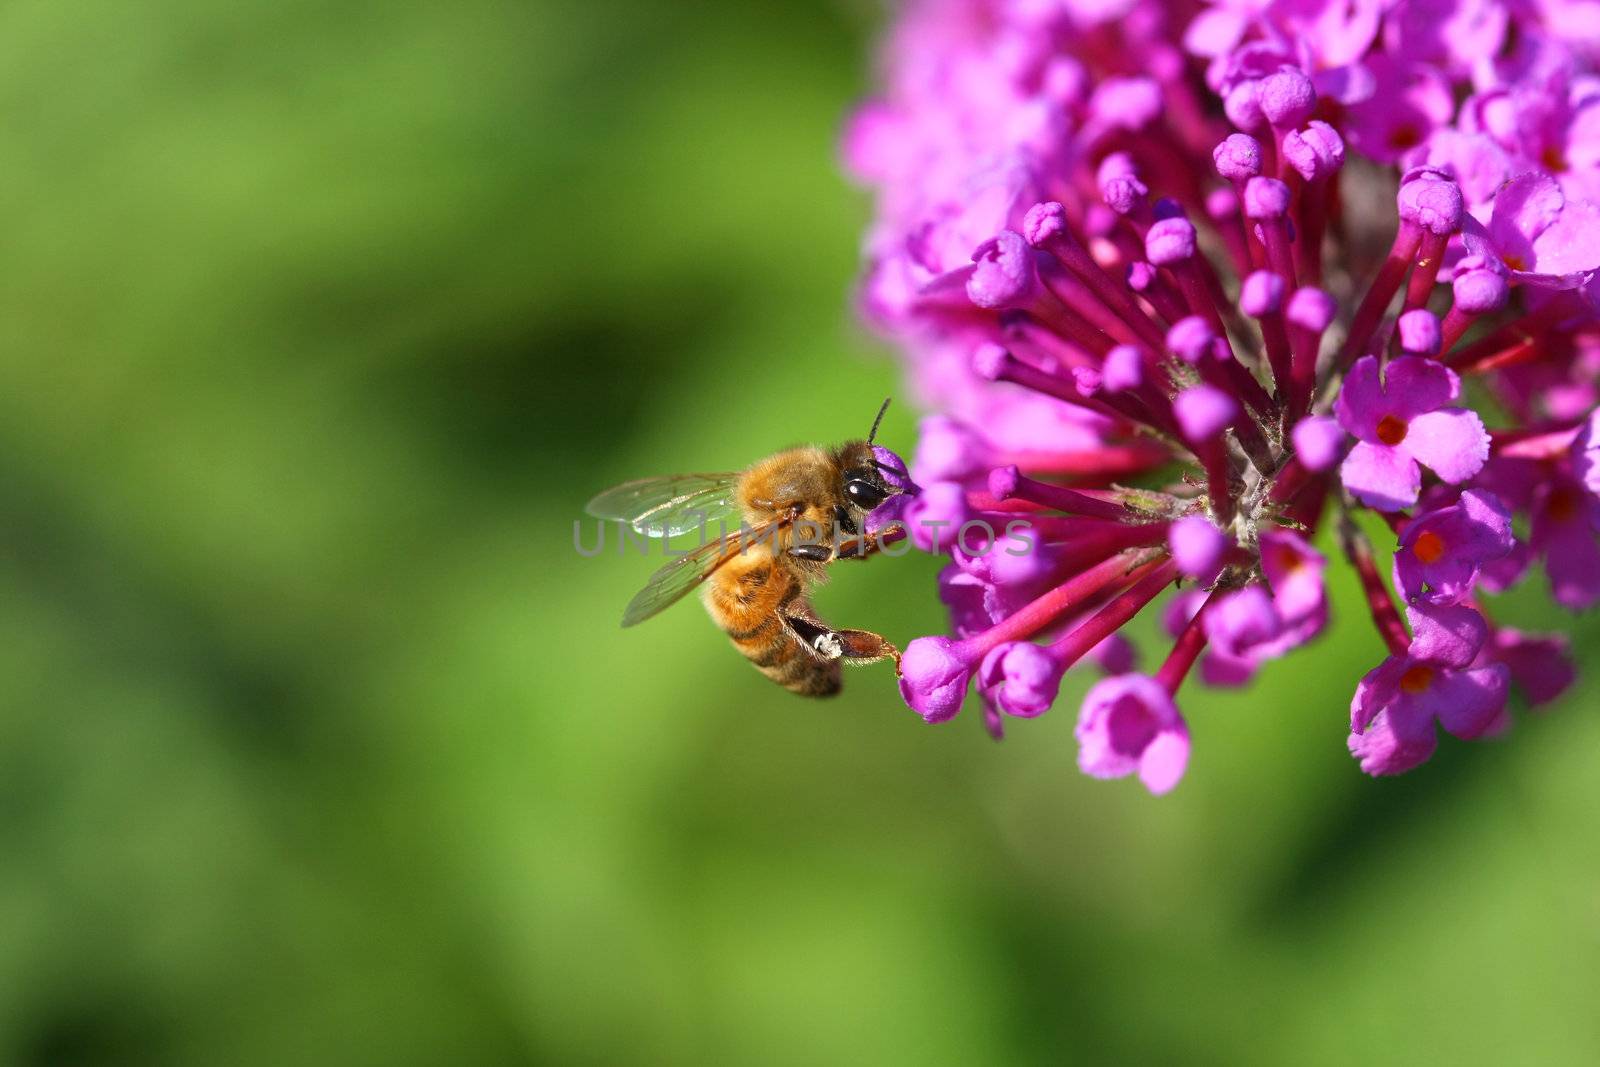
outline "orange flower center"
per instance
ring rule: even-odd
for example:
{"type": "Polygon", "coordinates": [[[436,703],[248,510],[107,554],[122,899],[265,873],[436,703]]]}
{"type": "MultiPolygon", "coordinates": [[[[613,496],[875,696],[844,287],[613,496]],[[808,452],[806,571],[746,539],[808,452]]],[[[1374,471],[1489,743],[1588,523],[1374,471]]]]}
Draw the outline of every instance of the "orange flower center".
{"type": "Polygon", "coordinates": [[[1376,433],[1380,441],[1386,445],[1395,446],[1405,440],[1408,430],[1408,425],[1405,420],[1391,414],[1382,417],[1376,428],[1376,433]]]}
{"type": "Polygon", "coordinates": [[[1443,538],[1429,529],[1418,536],[1412,547],[1415,555],[1423,564],[1432,564],[1438,561],[1445,553],[1447,547],[1443,538]]]}
{"type": "Polygon", "coordinates": [[[1281,569],[1287,573],[1294,573],[1306,564],[1304,560],[1292,547],[1285,545],[1279,547],[1276,556],[1277,563],[1281,569]]]}
{"type": "Polygon", "coordinates": [[[1406,670],[1400,679],[1399,686],[1405,692],[1413,695],[1422,693],[1428,689],[1433,679],[1434,673],[1432,668],[1422,665],[1415,665],[1406,670]]]}
{"type": "Polygon", "coordinates": [[[1545,148],[1540,157],[1542,165],[1549,171],[1553,173],[1560,173],[1567,170],[1568,164],[1560,147],[1554,144],[1545,148]]]}
{"type": "Polygon", "coordinates": [[[1521,255],[1513,253],[1508,253],[1502,256],[1503,261],[1507,267],[1514,271],[1525,271],[1527,268],[1526,260],[1521,255]]]}
{"type": "Polygon", "coordinates": [[[1389,137],[1391,147],[1402,150],[1414,147],[1422,142],[1422,134],[1416,126],[1410,123],[1402,123],[1392,130],[1389,137]]]}
{"type": "Polygon", "coordinates": [[[1578,517],[1580,510],[1579,493],[1567,488],[1558,488],[1551,493],[1547,505],[1547,512],[1550,518],[1559,522],[1568,522],[1578,517]]]}

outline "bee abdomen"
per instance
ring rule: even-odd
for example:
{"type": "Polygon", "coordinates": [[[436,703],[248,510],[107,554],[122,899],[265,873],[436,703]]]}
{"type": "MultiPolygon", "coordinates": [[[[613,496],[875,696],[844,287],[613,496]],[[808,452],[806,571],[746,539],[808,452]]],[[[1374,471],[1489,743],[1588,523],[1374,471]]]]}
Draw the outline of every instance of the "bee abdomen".
{"type": "Polygon", "coordinates": [[[813,696],[833,695],[841,689],[841,674],[838,662],[823,660],[805,647],[775,613],[755,625],[743,629],[727,628],[728,635],[735,648],[772,681],[795,693],[813,696]]]}
{"type": "Polygon", "coordinates": [[[841,671],[838,662],[822,659],[807,648],[784,623],[780,613],[797,599],[803,590],[787,573],[776,567],[753,567],[742,573],[728,573],[707,596],[712,615],[738,651],[768,678],[793,693],[810,696],[829,696],[841,689],[841,671]]]}
{"type": "Polygon", "coordinates": [[[798,638],[785,631],[780,637],[761,649],[741,647],[739,648],[764,675],[789,691],[808,696],[828,696],[838,693],[842,687],[841,671],[838,661],[823,660],[804,648],[798,638]]]}

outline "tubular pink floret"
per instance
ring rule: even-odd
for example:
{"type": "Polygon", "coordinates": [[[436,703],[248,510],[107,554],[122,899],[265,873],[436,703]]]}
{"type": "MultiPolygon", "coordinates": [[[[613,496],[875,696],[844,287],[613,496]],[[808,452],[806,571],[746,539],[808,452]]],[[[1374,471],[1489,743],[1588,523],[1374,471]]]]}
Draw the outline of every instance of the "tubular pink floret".
{"type": "Polygon", "coordinates": [[[1464,203],[1460,188],[1453,180],[1432,170],[1420,169],[1411,173],[1399,188],[1397,203],[1400,218],[1436,236],[1448,237],[1459,229],[1464,211],[1464,203]]]}
{"type": "Polygon", "coordinates": [[[1109,313],[1103,328],[1111,329],[1148,343],[1156,343],[1160,336],[1159,332],[1125,287],[1119,287],[1076,240],[1068,227],[1064,207],[1056,202],[1046,202],[1031,207],[1024,221],[1024,233],[1031,244],[1052,254],[1076,276],[1109,313]]]}
{"type": "Polygon", "coordinates": [[[1209,519],[1202,515],[1192,514],[1173,522],[1168,532],[1170,550],[1180,572],[1186,577],[1208,584],[1218,576],[1231,542],[1209,519]]]}
{"type": "Polygon", "coordinates": [[[1046,202],[1037,204],[1028,211],[1024,221],[1022,233],[1026,240],[1035,247],[1040,247],[1059,237],[1069,237],[1065,208],[1059,202],[1046,202]]]}
{"type": "Polygon", "coordinates": [[[1114,177],[1101,186],[1104,203],[1119,215],[1132,215],[1139,212],[1148,204],[1148,189],[1135,177],[1114,177]]]}
{"type": "Polygon", "coordinates": [[[1174,410],[1185,437],[1191,444],[1198,445],[1213,441],[1239,417],[1238,404],[1222,390],[1206,384],[1199,384],[1184,390],[1174,399],[1174,410]]]}
{"type": "Polygon", "coordinates": [[[1297,67],[1285,65],[1260,82],[1257,96],[1262,114],[1271,125],[1278,128],[1296,127],[1310,118],[1315,109],[1317,97],[1310,78],[1297,67]]]}
{"type": "Polygon", "coordinates": [[[1294,427],[1292,439],[1296,455],[1308,470],[1318,472],[1329,470],[1337,464],[1343,453],[1346,435],[1335,419],[1325,416],[1313,416],[1301,420],[1294,427]]]}
{"type": "Polygon", "coordinates": [[[1237,85],[1226,94],[1223,102],[1224,110],[1230,122],[1241,130],[1250,131],[1260,130],[1268,124],[1260,102],[1257,82],[1247,81],[1237,85]]]}
{"type": "Polygon", "coordinates": [[[1165,338],[1167,349],[1189,364],[1197,364],[1214,355],[1214,346],[1218,336],[1207,321],[1199,316],[1189,316],[1172,325],[1165,338]]]}
{"type": "Polygon", "coordinates": [[[1295,291],[1290,297],[1285,314],[1291,323],[1311,333],[1320,334],[1326,330],[1337,314],[1337,302],[1327,293],[1319,288],[1304,287],[1295,291]]]}
{"type": "Polygon", "coordinates": [[[1196,250],[1196,233],[1192,224],[1185,218],[1164,218],[1151,226],[1145,240],[1145,249],[1148,261],[1157,266],[1170,265],[1193,257],[1196,250]]]}
{"type": "Polygon", "coordinates": [[[1440,350],[1440,320],[1432,312],[1420,308],[1405,312],[1400,316],[1397,326],[1401,348],[1408,354],[1436,357],[1440,350]]]}
{"type": "Polygon", "coordinates": [[[1075,490],[1028,478],[1013,464],[991,470],[988,480],[988,490],[997,501],[1019,499],[1068,514],[1121,521],[1130,518],[1130,512],[1120,503],[1075,490]]]}
{"type": "Polygon", "coordinates": [[[1232,182],[1243,182],[1262,174],[1262,151],[1260,142],[1247,134],[1235,133],[1228,136],[1213,149],[1213,163],[1218,174],[1232,182]]]}
{"type": "Polygon", "coordinates": [[[1344,142],[1333,127],[1324,122],[1312,121],[1302,130],[1291,131],[1284,135],[1281,150],[1285,163],[1292,168],[1307,182],[1319,181],[1332,175],[1342,168],[1345,156],[1344,142]]]}
{"type": "Polygon", "coordinates": [[[1038,278],[1031,249],[1019,234],[1006,230],[979,246],[971,258],[976,266],[966,285],[967,294],[975,305],[989,309],[1014,307],[1030,299],[1037,290],[1038,278]]]}
{"type": "Polygon", "coordinates": [[[1144,355],[1137,347],[1130,345],[1120,345],[1108,352],[1102,364],[1102,387],[1109,391],[1116,392],[1139,388],[1144,379],[1144,355]]]}
{"type": "Polygon", "coordinates": [[[1282,218],[1287,212],[1291,201],[1291,194],[1286,184],[1276,179],[1258,176],[1250,179],[1245,186],[1243,203],[1245,212],[1248,217],[1259,221],[1282,218]]]}
{"type": "Polygon", "coordinates": [[[1496,270],[1476,269],[1458,272],[1452,282],[1453,306],[1465,313],[1476,316],[1500,310],[1506,305],[1509,295],[1509,287],[1504,276],[1496,270]]]}
{"type": "Polygon", "coordinates": [[[1245,314],[1258,318],[1277,313],[1282,307],[1287,286],[1283,279],[1276,273],[1269,271],[1254,271],[1242,283],[1239,302],[1240,308],[1245,314]]]}

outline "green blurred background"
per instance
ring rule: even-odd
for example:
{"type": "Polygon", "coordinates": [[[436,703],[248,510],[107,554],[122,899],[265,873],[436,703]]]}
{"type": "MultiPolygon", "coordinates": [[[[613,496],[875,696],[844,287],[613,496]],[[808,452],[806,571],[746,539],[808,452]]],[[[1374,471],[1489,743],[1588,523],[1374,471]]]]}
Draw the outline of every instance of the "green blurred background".
{"type": "MultiPolygon", "coordinates": [[[[929,729],[900,704],[884,666],[854,672],[841,700],[810,704],[776,690],[740,661],[693,604],[627,633],[615,621],[653,562],[575,556],[571,529],[590,493],[629,476],[735,466],[791,441],[858,435],[898,378],[884,351],[855,325],[847,302],[867,203],[838,176],[833,143],[846,107],[866,89],[879,13],[863,3],[600,3],[17,0],[1,10],[0,360],[0,1064],[124,1064],[1371,1062],[1595,1063],[1600,1057],[1600,741],[1595,670],[1554,714],[1526,716],[1503,744],[1444,743],[1434,762],[1398,782],[1362,778],[1343,748],[1352,682],[1382,654],[1346,583],[1336,633],[1239,696],[1187,695],[1196,760],[1173,797],[1083,779],[1074,768],[1075,677],[1056,712],[990,744],[972,716],[929,729]]],[[[852,570],[819,597],[825,614],[905,640],[943,627],[927,557],[852,570]]],[[[898,407],[883,436],[909,447],[915,413],[898,407]]]]}

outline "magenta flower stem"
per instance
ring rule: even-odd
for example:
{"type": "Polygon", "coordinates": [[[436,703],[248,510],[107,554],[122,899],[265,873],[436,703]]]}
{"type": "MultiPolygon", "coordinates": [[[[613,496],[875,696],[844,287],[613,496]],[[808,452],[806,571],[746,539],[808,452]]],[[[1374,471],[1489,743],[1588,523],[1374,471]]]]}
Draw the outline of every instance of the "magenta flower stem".
{"type": "Polygon", "coordinates": [[[1516,429],[1498,429],[1490,431],[1491,449],[1500,454],[1513,454],[1521,458],[1556,459],[1569,450],[1582,425],[1582,420],[1566,420],[1557,422],[1540,424],[1516,429]]]}
{"type": "Polygon", "coordinates": [[[1085,349],[1064,339],[1041,323],[1021,312],[1008,312],[1002,316],[999,325],[1003,341],[1012,349],[1029,351],[1059,363],[1069,368],[1095,369],[1099,362],[1085,349]]]}
{"type": "Polygon", "coordinates": [[[995,350],[995,346],[991,346],[974,358],[974,368],[979,375],[990,380],[1010,382],[1095,412],[1117,421],[1132,418],[1135,422],[1141,420],[1101,399],[1084,394],[1074,379],[1042,370],[1019,360],[1007,352],[995,350]]]}
{"type": "Polygon", "coordinates": [[[1311,480],[1313,473],[1296,457],[1291,456],[1287,463],[1276,474],[1269,496],[1274,502],[1285,503],[1293,499],[1298,492],[1311,480]]]}
{"type": "Polygon", "coordinates": [[[1106,554],[1127,548],[1159,543],[1166,538],[1167,521],[1147,522],[1117,522],[1079,517],[1042,515],[1031,520],[1032,527],[1049,539],[1063,539],[1072,544],[1080,544],[1094,553],[1096,559],[1106,554]]]}
{"type": "Polygon", "coordinates": [[[1471,326],[1480,316],[1463,311],[1458,307],[1452,306],[1441,323],[1441,341],[1440,358],[1450,351],[1471,326]]]}
{"type": "Polygon", "coordinates": [[[1084,571],[1039,597],[988,630],[957,643],[957,656],[975,663],[1002,642],[1026,639],[1111,587],[1123,586],[1150,572],[1157,562],[1145,553],[1125,553],[1113,556],[1084,571]]]}
{"type": "Polygon", "coordinates": [[[1459,373],[1463,367],[1480,369],[1480,364],[1502,351],[1526,343],[1541,341],[1544,335],[1571,312],[1558,301],[1552,301],[1550,305],[1515,319],[1490,332],[1459,351],[1451,354],[1445,362],[1459,373]]]}
{"type": "Polygon", "coordinates": [[[1299,407],[1294,401],[1293,368],[1293,353],[1285,320],[1280,310],[1273,310],[1260,318],[1260,327],[1277,395],[1294,413],[1299,407]]]}
{"type": "Polygon", "coordinates": [[[1402,221],[1388,256],[1365,295],[1355,314],[1338,369],[1344,369],[1364,352],[1394,295],[1399,288],[1416,255],[1422,239],[1422,230],[1415,225],[1402,221]]]}
{"type": "Polygon", "coordinates": [[[1162,345],[1162,332],[1124,288],[1115,283],[1066,230],[1062,229],[1040,245],[1055,257],[1080,280],[1135,333],[1139,341],[1157,348],[1162,345]]]}
{"type": "Polygon", "coordinates": [[[1473,360],[1464,360],[1459,363],[1451,363],[1450,366],[1460,374],[1474,373],[1478,374],[1507,369],[1533,360],[1545,353],[1539,339],[1529,337],[1508,347],[1473,360]]]}
{"type": "Polygon", "coordinates": [[[1069,666],[1133,618],[1178,577],[1177,564],[1169,557],[1162,556],[1146,563],[1137,570],[1138,577],[1132,586],[1117,596],[1078,627],[1053,643],[1051,647],[1059,662],[1069,666]]]}
{"type": "Polygon", "coordinates": [[[1094,325],[1080,313],[1071,308],[1046,287],[1041,286],[1032,304],[1025,310],[1043,325],[1057,333],[1061,337],[1098,356],[1104,356],[1115,344],[1114,340],[1094,325]]]}
{"type": "MultiPolygon", "coordinates": [[[[1239,398],[1261,418],[1270,420],[1278,408],[1272,397],[1248,369],[1232,354],[1220,363],[1224,376],[1218,384],[1239,398]]],[[[1259,429],[1251,425],[1245,431],[1259,435],[1259,429]]]]}
{"type": "Polygon", "coordinates": [[[1418,256],[1408,282],[1403,310],[1407,311],[1424,307],[1436,283],[1449,235],[1440,235],[1425,231],[1421,241],[1418,256]]]}
{"type": "Polygon", "coordinates": [[[1221,238],[1236,273],[1242,277],[1250,273],[1254,268],[1245,232],[1237,204],[1236,194],[1227,211],[1209,215],[1218,234],[1221,238]]]}
{"type": "Polygon", "coordinates": [[[1160,273],[1152,273],[1145,283],[1142,295],[1148,300],[1159,317],[1163,326],[1169,326],[1190,314],[1182,295],[1160,273]]]}
{"type": "Polygon", "coordinates": [[[1041,273],[1041,279],[1045,287],[1066,306],[1072,308],[1092,327],[1117,343],[1139,343],[1144,339],[1133,330],[1085,284],[1078,277],[1056,264],[1050,264],[1041,273]]]}
{"type": "Polygon", "coordinates": [[[1294,246],[1297,271],[1306,284],[1320,285],[1322,272],[1322,248],[1328,212],[1329,182],[1325,176],[1302,184],[1296,207],[1297,239],[1294,246]]]}
{"type": "Polygon", "coordinates": [[[1095,480],[1109,482],[1119,478],[1142,473],[1170,462],[1173,456],[1165,447],[1152,443],[1135,442],[1130,444],[1077,452],[1055,452],[1009,451],[996,458],[997,463],[1014,464],[1022,468],[1040,473],[1068,476],[1089,477],[1095,480]]]}
{"type": "Polygon", "coordinates": [[[1224,447],[1220,440],[1211,440],[1196,446],[1196,455],[1205,471],[1207,478],[1207,489],[1214,515],[1219,523],[1226,523],[1232,520],[1234,512],[1234,504],[1229,484],[1229,474],[1224,447]]]}
{"type": "Polygon", "coordinates": [[[1227,338],[1226,325],[1197,261],[1199,253],[1187,259],[1169,264],[1168,268],[1177,282],[1190,312],[1205,318],[1220,338],[1227,338]]]}
{"type": "MultiPolygon", "coordinates": [[[[1277,148],[1277,138],[1270,136],[1257,136],[1261,146],[1261,175],[1277,175],[1280,171],[1277,148]]],[[[1254,134],[1260,135],[1263,131],[1255,129],[1254,134]]]]}
{"type": "Polygon", "coordinates": [[[1297,325],[1291,325],[1288,330],[1292,348],[1292,366],[1290,380],[1289,420],[1291,424],[1310,410],[1316,392],[1317,374],[1317,363],[1321,345],[1322,333],[1297,325]]]}
{"type": "Polygon", "coordinates": [[[1087,562],[1092,562],[1104,555],[1132,547],[1140,547],[1164,542],[1171,524],[1170,520],[1138,521],[1125,518],[1114,520],[1082,518],[1062,519],[1064,542],[1067,546],[1099,553],[1087,562]]]}
{"type": "Polygon", "coordinates": [[[1284,217],[1280,217],[1261,220],[1257,223],[1261,229],[1267,254],[1268,267],[1280,275],[1290,290],[1297,287],[1297,278],[1287,224],[1284,217]]]}
{"type": "Polygon", "coordinates": [[[1043,482],[1025,476],[1013,465],[992,470],[989,479],[990,492],[999,500],[1020,499],[1069,514],[1102,519],[1121,520],[1129,518],[1132,514],[1121,503],[1076,490],[1043,482]]]}
{"type": "Polygon", "coordinates": [[[1200,609],[1189,621],[1180,634],[1170,652],[1156,673],[1155,678],[1172,696],[1176,695],[1198,657],[1204,649],[1208,641],[1204,623],[1206,614],[1220,598],[1221,590],[1213,589],[1207,596],[1200,609]]]}
{"type": "Polygon", "coordinates": [[[1389,591],[1378,572],[1370,543],[1346,514],[1340,525],[1340,540],[1343,551],[1358,574],[1372,619],[1392,655],[1403,656],[1409,647],[1410,639],[1389,591]]]}

